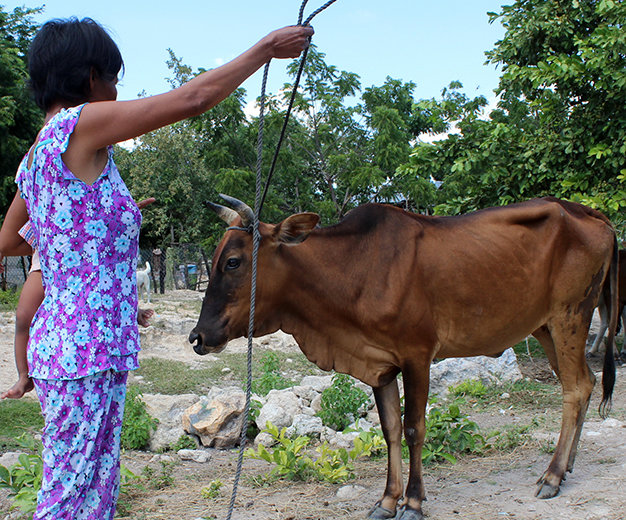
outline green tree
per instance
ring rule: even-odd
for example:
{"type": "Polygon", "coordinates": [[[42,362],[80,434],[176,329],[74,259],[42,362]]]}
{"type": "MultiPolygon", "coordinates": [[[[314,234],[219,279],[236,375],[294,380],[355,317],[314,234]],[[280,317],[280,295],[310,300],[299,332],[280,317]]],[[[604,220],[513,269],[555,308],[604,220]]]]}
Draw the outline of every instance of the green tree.
{"type": "Polygon", "coordinates": [[[598,208],[617,219],[626,205],[626,34],[623,27],[626,20],[626,4],[619,0],[520,0],[509,6],[504,6],[500,14],[491,13],[492,20],[500,19],[506,29],[505,37],[487,55],[490,63],[501,64],[503,72],[498,90],[506,105],[524,100],[528,107],[525,117],[523,144],[526,150],[524,164],[541,177],[537,191],[545,191],[546,187],[555,195],[577,200],[598,208]]]}
{"type": "Polygon", "coordinates": [[[30,41],[38,28],[31,17],[42,9],[15,8],[12,12],[5,12],[0,4],[0,215],[5,214],[15,192],[14,177],[20,161],[33,142],[43,121],[42,113],[30,98],[26,85],[27,77],[27,52],[30,41]]]}

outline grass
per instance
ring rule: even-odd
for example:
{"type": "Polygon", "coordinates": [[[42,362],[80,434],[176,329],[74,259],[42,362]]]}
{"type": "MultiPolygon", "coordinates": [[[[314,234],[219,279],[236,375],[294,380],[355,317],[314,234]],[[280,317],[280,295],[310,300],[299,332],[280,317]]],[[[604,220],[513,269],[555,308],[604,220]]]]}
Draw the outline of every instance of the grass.
{"type": "Polygon", "coordinates": [[[503,403],[516,409],[523,409],[529,411],[543,409],[545,408],[559,410],[562,406],[560,385],[544,383],[530,380],[520,380],[515,382],[492,386],[487,387],[487,392],[476,400],[479,408],[485,409],[485,410],[502,407],[503,403]],[[509,398],[504,401],[500,398],[503,393],[509,393],[509,398]]]}
{"type": "Polygon", "coordinates": [[[5,291],[0,290],[0,311],[14,311],[17,309],[17,305],[21,292],[21,288],[17,289],[18,290],[9,289],[5,291]]]}
{"type": "MultiPolygon", "coordinates": [[[[234,383],[243,385],[247,375],[247,359],[246,354],[224,352],[219,355],[217,360],[210,363],[204,363],[202,368],[190,368],[187,363],[159,358],[148,358],[141,361],[140,367],[134,374],[143,377],[143,382],[137,383],[142,391],[170,395],[189,393],[203,394],[207,392],[212,386],[230,381],[234,383]]],[[[305,356],[299,352],[293,353],[275,352],[279,359],[282,375],[295,381],[306,375],[321,374],[320,370],[307,360],[305,356]],[[286,359],[292,360],[289,364],[286,359]]],[[[256,348],[253,354],[253,378],[258,378],[260,374],[260,368],[258,361],[267,349],[256,348]]]]}
{"type": "Polygon", "coordinates": [[[14,439],[26,431],[30,432],[41,431],[43,424],[43,418],[41,414],[41,409],[38,401],[30,399],[23,399],[19,400],[5,400],[0,403],[0,452],[18,450],[19,446],[14,439]]]}
{"type": "Polygon", "coordinates": [[[520,342],[513,347],[513,349],[520,362],[532,359],[541,359],[546,358],[546,356],[542,346],[534,337],[530,337],[525,340],[520,342]]]}

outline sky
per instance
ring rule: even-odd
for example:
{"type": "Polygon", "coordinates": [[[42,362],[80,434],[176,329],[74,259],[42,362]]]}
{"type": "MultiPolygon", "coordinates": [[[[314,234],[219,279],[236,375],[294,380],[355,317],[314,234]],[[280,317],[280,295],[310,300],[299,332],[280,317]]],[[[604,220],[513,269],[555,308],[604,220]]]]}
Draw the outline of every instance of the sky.
{"type": "MultiPolygon", "coordinates": [[[[416,83],[415,99],[439,97],[442,89],[455,79],[461,81],[467,94],[472,97],[481,94],[492,100],[501,72],[493,65],[485,65],[485,54],[505,33],[499,22],[489,23],[487,12],[499,12],[504,0],[338,0],[314,18],[312,24],[316,31],[313,41],[326,56],[326,63],[360,76],[362,88],[382,85],[387,77],[416,83]]],[[[5,12],[19,6],[44,7],[43,13],[35,17],[35,21],[42,23],[51,18],[75,16],[80,18],[88,16],[105,26],[120,48],[125,64],[125,73],[118,88],[118,100],[134,99],[143,89],[149,96],[169,90],[169,86],[165,79],[171,75],[166,63],[169,48],[186,64],[193,68],[213,68],[237,56],[273,29],[296,23],[302,0],[231,1],[195,0],[109,0],[105,2],[78,0],[50,0],[44,4],[27,0],[19,2],[0,0],[5,12]]],[[[274,93],[289,79],[285,72],[288,60],[273,60],[269,70],[268,91],[274,93]]],[[[259,71],[243,84],[249,102],[260,94],[262,71],[259,71]]],[[[323,4],[326,0],[309,0],[304,17],[323,4]]]]}

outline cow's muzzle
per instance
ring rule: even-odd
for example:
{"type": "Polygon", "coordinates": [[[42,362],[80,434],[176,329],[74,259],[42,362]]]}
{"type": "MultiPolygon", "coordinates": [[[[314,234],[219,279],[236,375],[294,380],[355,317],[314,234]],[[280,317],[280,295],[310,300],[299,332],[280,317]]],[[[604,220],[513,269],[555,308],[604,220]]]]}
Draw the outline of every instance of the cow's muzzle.
{"type": "Polygon", "coordinates": [[[210,346],[205,343],[205,336],[200,331],[199,333],[194,330],[192,330],[189,335],[188,341],[193,345],[194,351],[199,355],[205,355],[211,353],[218,353],[224,350],[226,346],[226,342],[215,346],[210,346]]]}

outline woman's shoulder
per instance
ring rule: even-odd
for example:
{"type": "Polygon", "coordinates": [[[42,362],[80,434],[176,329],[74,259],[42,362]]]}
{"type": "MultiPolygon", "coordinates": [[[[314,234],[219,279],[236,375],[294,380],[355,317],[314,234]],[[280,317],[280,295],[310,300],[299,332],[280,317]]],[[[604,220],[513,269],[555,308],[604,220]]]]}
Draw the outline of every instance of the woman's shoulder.
{"type": "Polygon", "coordinates": [[[45,140],[66,141],[74,130],[80,116],[82,110],[86,104],[82,104],[77,106],[68,108],[64,108],[50,118],[41,130],[40,135],[39,142],[45,140]]]}

